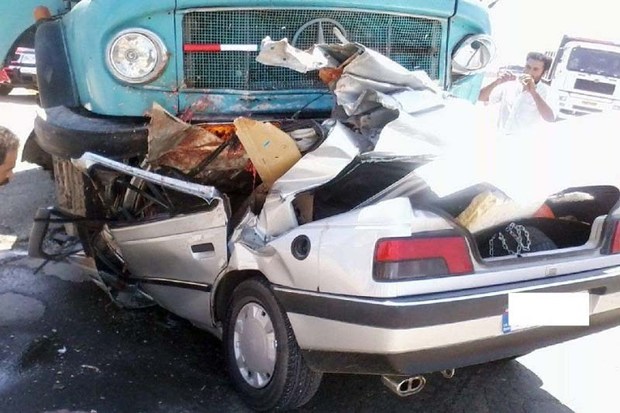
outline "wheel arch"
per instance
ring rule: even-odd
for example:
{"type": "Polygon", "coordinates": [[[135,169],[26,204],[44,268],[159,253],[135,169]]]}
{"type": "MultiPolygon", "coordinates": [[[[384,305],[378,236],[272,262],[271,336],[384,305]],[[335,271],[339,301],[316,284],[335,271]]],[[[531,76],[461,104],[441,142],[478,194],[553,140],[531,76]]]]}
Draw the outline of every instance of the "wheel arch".
{"type": "Polygon", "coordinates": [[[22,47],[35,48],[34,40],[37,27],[36,24],[32,24],[17,36],[9,48],[6,52],[4,56],[1,56],[0,67],[5,66],[9,64],[18,47],[22,47]]]}
{"type": "Polygon", "coordinates": [[[268,281],[267,277],[260,270],[234,270],[223,275],[220,281],[215,285],[213,303],[213,317],[215,322],[223,321],[226,315],[228,304],[235,288],[241,283],[246,280],[254,277],[258,277],[268,281]]]}

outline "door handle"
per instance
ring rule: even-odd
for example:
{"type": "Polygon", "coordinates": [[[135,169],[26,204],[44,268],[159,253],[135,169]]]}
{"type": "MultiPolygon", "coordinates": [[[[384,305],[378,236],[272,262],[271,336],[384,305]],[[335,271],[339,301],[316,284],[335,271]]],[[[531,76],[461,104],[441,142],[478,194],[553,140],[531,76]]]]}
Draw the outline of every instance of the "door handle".
{"type": "Polygon", "coordinates": [[[216,256],[215,255],[215,249],[213,243],[202,243],[198,244],[195,244],[190,247],[192,255],[195,259],[202,259],[216,256]]]}

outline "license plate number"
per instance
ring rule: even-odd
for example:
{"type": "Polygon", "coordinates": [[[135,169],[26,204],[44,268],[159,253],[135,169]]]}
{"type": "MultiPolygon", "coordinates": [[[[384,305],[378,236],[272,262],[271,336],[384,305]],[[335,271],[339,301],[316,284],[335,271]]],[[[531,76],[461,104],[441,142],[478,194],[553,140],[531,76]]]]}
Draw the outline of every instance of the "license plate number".
{"type": "Polygon", "coordinates": [[[512,293],[508,295],[508,307],[502,318],[502,331],[505,333],[521,329],[546,326],[589,326],[590,300],[589,293],[579,293],[512,293]]]}

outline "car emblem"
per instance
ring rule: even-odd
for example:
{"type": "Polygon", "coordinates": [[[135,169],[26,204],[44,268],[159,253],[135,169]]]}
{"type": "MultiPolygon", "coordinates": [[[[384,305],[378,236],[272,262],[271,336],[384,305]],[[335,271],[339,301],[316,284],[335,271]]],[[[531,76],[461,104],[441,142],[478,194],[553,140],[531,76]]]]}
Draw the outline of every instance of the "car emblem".
{"type": "Polygon", "coordinates": [[[317,33],[316,44],[325,44],[325,25],[331,25],[334,29],[338,29],[342,34],[345,38],[349,38],[346,30],[341,23],[335,20],[327,18],[318,18],[309,21],[302,25],[295,33],[292,40],[292,46],[297,47],[297,43],[300,37],[305,31],[309,29],[313,26],[317,26],[317,33]]]}

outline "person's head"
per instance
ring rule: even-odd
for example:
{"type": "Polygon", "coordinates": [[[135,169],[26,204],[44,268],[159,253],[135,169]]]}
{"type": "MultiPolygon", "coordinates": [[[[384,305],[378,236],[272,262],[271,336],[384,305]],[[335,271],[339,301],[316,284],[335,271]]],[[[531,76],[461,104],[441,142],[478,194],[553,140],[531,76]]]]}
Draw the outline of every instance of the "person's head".
{"type": "Polygon", "coordinates": [[[0,186],[5,185],[13,175],[13,169],[16,165],[18,148],[19,148],[19,141],[16,135],[7,128],[0,126],[0,186]]]}
{"type": "Polygon", "coordinates": [[[534,80],[537,84],[539,82],[545,72],[550,68],[551,64],[551,58],[541,53],[535,52],[529,52],[526,58],[526,63],[524,73],[530,75],[534,80]]]}

